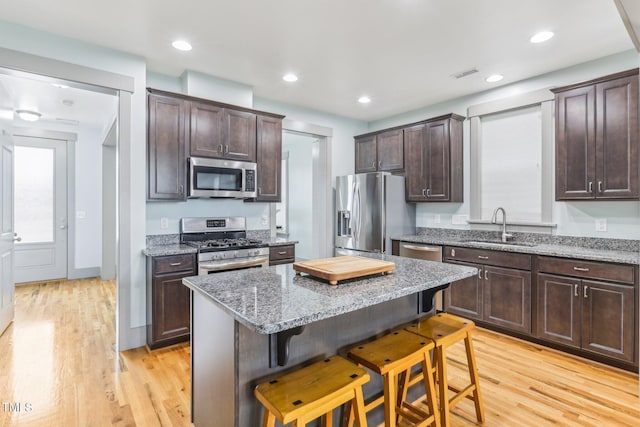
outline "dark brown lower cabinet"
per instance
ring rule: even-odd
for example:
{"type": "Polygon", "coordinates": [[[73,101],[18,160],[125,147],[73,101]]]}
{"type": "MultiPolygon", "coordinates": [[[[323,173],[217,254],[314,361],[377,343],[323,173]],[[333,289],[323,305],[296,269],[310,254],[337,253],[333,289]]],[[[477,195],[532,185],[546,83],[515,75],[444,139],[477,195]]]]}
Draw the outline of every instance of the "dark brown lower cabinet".
{"type": "Polygon", "coordinates": [[[188,340],[190,336],[190,293],[188,288],[182,284],[182,278],[197,275],[196,267],[195,254],[176,255],[152,257],[148,263],[147,316],[147,343],[150,349],[154,349],[188,340]]]}
{"type": "Polygon", "coordinates": [[[269,248],[269,265],[277,265],[282,264],[291,263],[295,261],[295,244],[290,245],[274,246],[269,248]]]}
{"type": "Polygon", "coordinates": [[[635,346],[634,332],[635,328],[634,315],[634,287],[630,285],[611,283],[546,274],[538,274],[538,337],[547,340],[628,362],[634,362],[635,346]]]}
{"type": "Polygon", "coordinates": [[[469,278],[452,283],[445,293],[445,310],[450,313],[477,320],[511,330],[527,334],[531,334],[531,271],[507,267],[512,266],[523,268],[530,266],[530,255],[512,254],[483,250],[464,248],[454,248],[446,247],[445,252],[446,262],[470,266],[478,268],[478,276],[469,278]],[[463,262],[476,260],[480,262],[463,262]],[[485,265],[489,263],[497,265],[485,265]]]}

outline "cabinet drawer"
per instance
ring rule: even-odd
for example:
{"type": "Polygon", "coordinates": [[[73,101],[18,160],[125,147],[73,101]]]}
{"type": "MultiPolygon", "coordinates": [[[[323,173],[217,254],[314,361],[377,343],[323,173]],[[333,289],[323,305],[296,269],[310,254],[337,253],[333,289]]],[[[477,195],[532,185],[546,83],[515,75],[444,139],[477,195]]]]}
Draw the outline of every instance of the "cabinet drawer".
{"type": "Polygon", "coordinates": [[[596,279],[619,282],[633,285],[635,280],[634,266],[628,265],[624,265],[584,261],[559,258],[540,256],[538,259],[538,270],[541,272],[592,279],[596,279]]]}
{"type": "Polygon", "coordinates": [[[157,257],[153,257],[153,275],[165,273],[188,271],[193,271],[195,263],[195,255],[191,254],[187,254],[183,255],[176,255],[157,257]]]}
{"type": "Polygon", "coordinates": [[[524,254],[504,252],[479,249],[455,247],[445,247],[445,259],[455,261],[465,261],[480,264],[506,267],[523,270],[531,270],[531,256],[524,254]]]}
{"type": "Polygon", "coordinates": [[[269,257],[270,261],[275,261],[289,259],[295,259],[295,245],[287,245],[285,246],[280,246],[270,247],[270,253],[269,257]]]}

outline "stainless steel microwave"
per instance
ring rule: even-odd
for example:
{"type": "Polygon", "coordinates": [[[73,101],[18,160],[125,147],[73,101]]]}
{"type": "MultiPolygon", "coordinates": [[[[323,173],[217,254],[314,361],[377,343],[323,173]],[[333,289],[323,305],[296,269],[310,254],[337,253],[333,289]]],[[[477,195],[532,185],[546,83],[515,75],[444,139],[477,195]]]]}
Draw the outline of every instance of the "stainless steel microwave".
{"type": "Polygon", "coordinates": [[[213,198],[219,197],[234,198],[253,198],[257,197],[256,185],[256,163],[219,159],[192,157],[188,158],[189,184],[188,198],[208,197],[213,198]]]}

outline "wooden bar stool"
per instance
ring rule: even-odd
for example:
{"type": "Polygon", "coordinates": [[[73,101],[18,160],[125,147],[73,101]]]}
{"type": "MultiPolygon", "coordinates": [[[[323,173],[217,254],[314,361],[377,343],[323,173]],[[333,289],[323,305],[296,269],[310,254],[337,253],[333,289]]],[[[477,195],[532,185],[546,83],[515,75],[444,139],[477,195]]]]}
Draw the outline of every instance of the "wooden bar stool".
{"type": "MultiPolygon", "coordinates": [[[[431,425],[440,427],[440,419],[438,411],[430,352],[435,347],[432,341],[403,330],[397,330],[375,340],[349,349],[348,357],[383,377],[384,385],[383,395],[365,405],[365,413],[369,411],[383,403],[385,412],[385,427],[396,427],[398,415],[421,427],[431,425]],[[406,371],[418,364],[422,364],[424,383],[427,395],[427,402],[429,413],[405,401],[406,393],[402,393],[402,399],[399,399],[398,381],[400,376],[406,371]]],[[[346,426],[351,427],[353,414],[351,411],[346,426]]]]}
{"type": "Polygon", "coordinates": [[[355,413],[357,427],[367,427],[366,423],[362,385],[369,381],[370,377],[366,370],[339,356],[334,356],[292,372],[271,381],[260,384],[254,390],[255,395],[265,408],[262,427],[274,427],[276,418],[283,424],[293,423],[293,427],[302,427],[312,420],[322,416],[324,427],[332,427],[332,410],[349,401],[355,413]]]}
{"type": "MultiPolygon", "coordinates": [[[[450,409],[465,397],[474,401],[476,415],[479,422],[484,423],[484,412],[480,389],[476,363],[471,334],[476,325],[473,321],[446,313],[441,313],[419,321],[406,328],[406,330],[423,337],[431,339],[435,344],[435,362],[436,366],[440,408],[441,423],[446,427],[450,427],[450,409]],[[464,339],[466,351],[467,364],[470,382],[464,389],[458,389],[448,384],[446,353],[447,348],[464,339]],[[449,390],[454,392],[453,396],[449,398],[449,390]]],[[[408,383],[412,384],[419,380],[419,376],[408,383]]]]}

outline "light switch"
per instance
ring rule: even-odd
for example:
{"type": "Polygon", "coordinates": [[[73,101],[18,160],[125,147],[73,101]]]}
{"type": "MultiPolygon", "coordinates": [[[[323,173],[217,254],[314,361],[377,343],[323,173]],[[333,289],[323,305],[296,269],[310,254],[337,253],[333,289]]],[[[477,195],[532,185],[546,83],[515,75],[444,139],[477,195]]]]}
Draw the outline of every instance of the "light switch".
{"type": "Polygon", "coordinates": [[[168,229],[168,218],[164,217],[163,216],[160,220],[160,228],[163,229],[168,229]]]}
{"type": "Polygon", "coordinates": [[[433,219],[433,223],[438,224],[441,222],[441,218],[440,214],[435,214],[433,219]]]}
{"type": "Polygon", "coordinates": [[[606,232],[607,230],[607,220],[606,218],[603,218],[599,219],[595,219],[595,230],[601,232],[606,232]]]}

